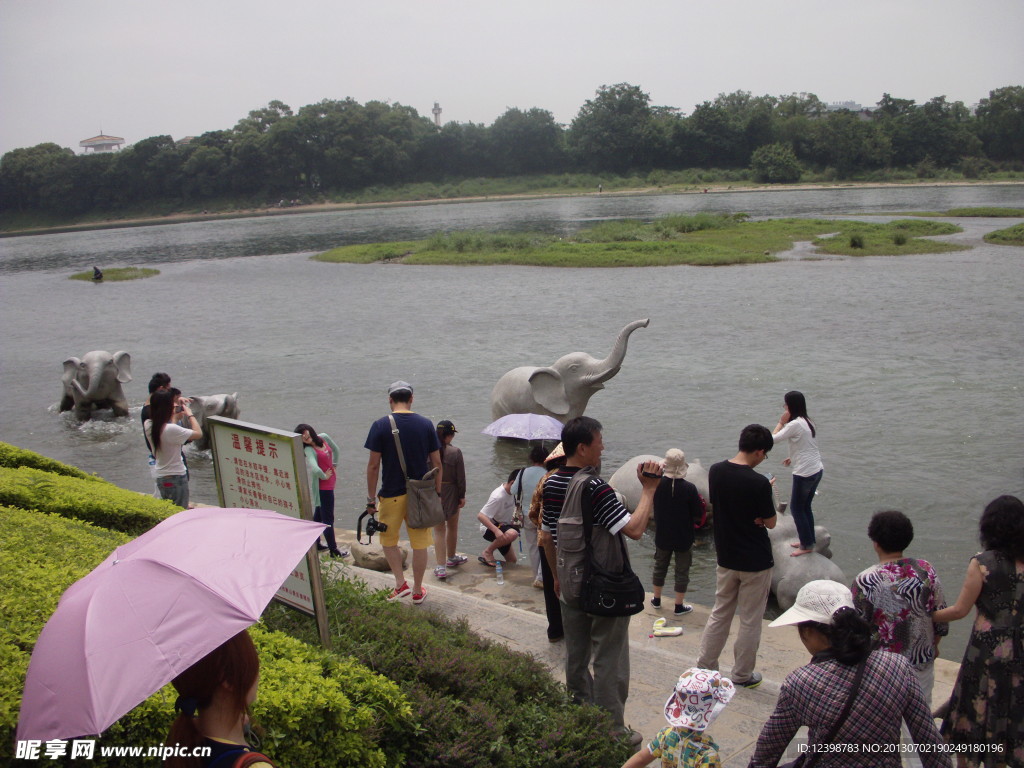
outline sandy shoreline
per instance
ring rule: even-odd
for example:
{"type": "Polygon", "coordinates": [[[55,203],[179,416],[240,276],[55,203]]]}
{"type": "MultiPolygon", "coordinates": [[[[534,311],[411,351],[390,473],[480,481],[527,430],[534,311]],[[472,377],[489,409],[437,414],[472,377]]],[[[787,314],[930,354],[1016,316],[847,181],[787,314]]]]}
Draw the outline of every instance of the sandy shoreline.
{"type": "Polygon", "coordinates": [[[602,192],[533,193],[399,201],[358,203],[354,202],[320,203],[282,207],[248,208],[216,213],[184,212],[152,217],[119,218],[50,227],[5,230],[0,233],[0,237],[10,237],[183,223],[349,210],[481,202],[550,199],[574,197],[611,197],[676,194],[681,195],[754,192],[797,191],[860,188],[988,186],[1024,185],[1024,181],[942,181],[938,182],[868,182],[814,183],[783,185],[736,185],[712,184],[700,188],[648,187],[602,192]]]}

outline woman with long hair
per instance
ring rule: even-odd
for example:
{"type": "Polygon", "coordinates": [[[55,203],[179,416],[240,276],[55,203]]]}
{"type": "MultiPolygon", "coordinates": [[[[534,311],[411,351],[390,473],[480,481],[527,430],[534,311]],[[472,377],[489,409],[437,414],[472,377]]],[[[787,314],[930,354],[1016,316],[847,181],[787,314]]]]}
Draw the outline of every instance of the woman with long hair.
{"type": "Polygon", "coordinates": [[[961,593],[953,606],[934,612],[931,617],[937,622],[953,621],[964,617],[976,606],[977,614],[948,707],[939,730],[950,743],[965,747],[959,758],[960,766],[1024,766],[1024,731],[1021,714],[1024,710],[1024,576],[1024,504],[1018,497],[1003,495],[988,503],[980,519],[980,541],[984,550],[971,559],[961,593]]]}
{"type": "MultiPolygon", "coordinates": [[[[177,676],[171,683],[179,694],[175,704],[176,715],[165,743],[191,748],[206,747],[210,753],[208,757],[171,757],[166,760],[166,768],[231,768],[242,755],[254,752],[247,742],[249,733],[250,707],[257,697],[259,677],[259,661],[256,649],[247,630],[243,630],[177,676]]],[[[253,768],[273,768],[273,764],[265,756],[255,753],[252,761],[245,764],[253,768]]]]}
{"type": "Polygon", "coordinates": [[[769,626],[797,625],[800,639],[812,657],[811,662],[789,674],[781,687],[775,710],[761,731],[749,768],[774,768],[799,728],[807,725],[809,754],[816,768],[897,768],[902,765],[900,749],[901,721],[905,721],[916,744],[925,746],[918,754],[925,768],[949,767],[948,757],[933,746],[942,744],[912,667],[903,655],[875,649],[874,628],[854,609],[851,590],[836,581],[811,581],[799,590],[794,605],[769,626]],[[870,750],[861,745],[884,747],[870,750]]]}
{"type": "Polygon", "coordinates": [[[785,409],[772,433],[776,446],[787,441],[789,454],[783,462],[783,466],[792,466],[793,473],[791,498],[789,508],[798,532],[799,542],[792,545],[795,549],[790,556],[799,556],[812,552],[815,544],[814,520],[812,510],[813,498],[823,475],[823,466],[817,445],[815,426],[808,416],[805,397],[800,391],[789,391],[784,396],[785,409]]]}
{"type": "Polygon", "coordinates": [[[149,419],[144,422],[145,437],[152,449],[156,465],[156,484],[162,498],[169,500],[186,510],[189,505],[189,489],[187,469],[184,463],[181,451],[185,442],[202,438],[200,426],[187,401],[170,391],[158,390],[151,395],[149,419]],[[175,423],[175,406],[179,404],[190,428],[184,428],[175,423]]]}
{"type": "Polygon", "coordinates": [[[311,425],[303,423],[297,426],[294,431],[301,435],[310,484],[310,493],[314,507],[313,520],[327,525],[323,533],[326,546],[317,541],[317,550],[328,550],[331,557],[346,557],[350,552],[338,548],[334,529],[335,513],[335,489],[337,477],[338,446],[327,433],[318,433],[311,425]]]}
{"type": "Polygon", "coordinates": [[[466,475],[463,455],[460,448],[453,446],[452,442],[457,431],[452,421],[444,420],[437,422],[436,431],[440,444],[440,452],[442,467],[442,480],[441,497],[445,520],[432,529],[436,564],[434,571],[435,577],[441,580],[447,579],[448,569],[457,567],[466,562],[468,558],[457,553],[459,514],[466,502],[466,475]]]}

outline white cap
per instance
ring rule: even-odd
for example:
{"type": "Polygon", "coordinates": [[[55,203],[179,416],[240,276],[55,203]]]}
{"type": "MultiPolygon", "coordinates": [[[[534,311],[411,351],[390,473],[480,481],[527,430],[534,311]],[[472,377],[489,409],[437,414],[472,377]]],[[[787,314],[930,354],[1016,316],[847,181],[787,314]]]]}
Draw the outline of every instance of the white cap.
{"type": "Polygon", "coordinates": [[[853,608],[854,606],[850,589],[841,583],[830,580],[817,580],[806,583],[798,592],[793,606],[768,625],[774,627],[797,624],[806,621],[812,621],[824,624],[831,624],[834,611],[844,607],[853,608]]]}

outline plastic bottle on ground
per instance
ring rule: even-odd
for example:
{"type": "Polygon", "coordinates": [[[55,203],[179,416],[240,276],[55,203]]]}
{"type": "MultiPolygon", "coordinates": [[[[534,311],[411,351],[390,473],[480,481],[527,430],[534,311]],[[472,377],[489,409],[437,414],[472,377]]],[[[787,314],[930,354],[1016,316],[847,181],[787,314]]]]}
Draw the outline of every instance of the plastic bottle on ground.
{"type": "Polygon", "coordinates": [[[496,562],[496,576],[497,584],[502,585],[504,584],[503,565],[501,561],[496,562]]]}

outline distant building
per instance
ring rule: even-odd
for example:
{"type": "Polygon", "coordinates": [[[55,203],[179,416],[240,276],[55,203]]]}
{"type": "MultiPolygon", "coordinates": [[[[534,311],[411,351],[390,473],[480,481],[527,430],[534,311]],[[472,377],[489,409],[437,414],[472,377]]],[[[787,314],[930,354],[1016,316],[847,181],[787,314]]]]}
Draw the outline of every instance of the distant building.
{"type": "Polygon", "coordinates": [[[175,140],[175,145],[179,147],[187,146],[191,144],[195,141],[197,137],[193,136],[186,136],[176,141],[175,140]]]}
{"type": "Polygon", "coordinates": [[[435,127],[439,129],[441,128],[441,118],[442,110],[438,102],[434,102],[432,112],[434,116],[435,127]]]}
{"type": "Polygon", "coordinates": [[[864,108],[858,103],[850,101],[846,101],[842,102],[833,102],[827,105],[826,109],[831,112],[834,111],[846,110],[856,113],[861,112],[864,108]]]}
{"type": "Polygon", "coordinates": [[[90,150],[94,153],[107,153],[114,152],[120,149],[125,142],[124,138],[106,135],[102,134],[85,140],[81,140],[79,144],[87,154],[90,150]]]}

